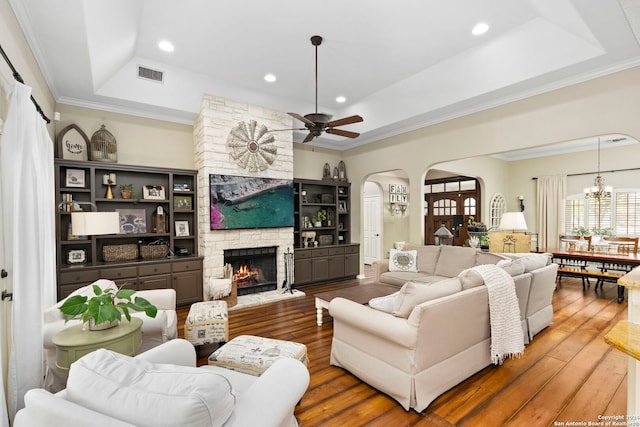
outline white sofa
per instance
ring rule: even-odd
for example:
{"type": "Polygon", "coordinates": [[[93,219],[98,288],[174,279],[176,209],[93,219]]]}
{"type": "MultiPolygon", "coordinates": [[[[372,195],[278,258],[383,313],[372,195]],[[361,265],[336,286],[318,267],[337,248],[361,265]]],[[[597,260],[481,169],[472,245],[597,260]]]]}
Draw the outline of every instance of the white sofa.
{"type": "MultiPolygon", "coordinates": [[[[397,302],[391,314],[382,301],[394,301],[394,296],[373,300],[366,306],[341,298],[334,298],[329,305],[329,312],[333,319],[333,336],[330,361],[332,365],[344,368],[365,382],[395,399],[408,411],[411,407],[420,413],[439,395],[490,364],[491,360],[491,340],[488,291],[482,280],[469,272],[476,262],[472,252],[444,246],[439,257],[446,254],[448,269],[440,268],[439,272],[451,274],[457,267],[460,271],[453,277],[445,277],[441,274],[439,279],[431,282],[411,282],[412,286],[404,285],[400,295],[411,286],[424,294],[431,293],[428,298],[408,308],[398,307],[397,302]]],[[[503,264],[514,280],[524,338],[525,342],[553,321],[551,297],[555,288],[556,264],[548,263],[547,256],[538,255],[503,264]]],[[[431,262],[440,262],[437,257],[431,256],[431,262]]],[[[420,265],[420,253],[416,262],[420,265]]],[[[432,252],[438,249],[427,249],[432,252]]]]}
{"type": "Polygon", "coordinates": [[[69,388],[53,395],[44,389],[30,389],[25,396],[25,407],[17,412],[13,427],[65,427],[72,426],[95,427],[112,427],[158,425],[247,427],[251,426],[274,427],[297,427],[294,409],[308,387],[309,374],[302,362],[289,358],[279,359],[260,376],[253,376],[219,367],[207,366],[196,368],[196,354],[193,346],[187,340],[175,339],[133,358],[116,354],[106,350],[99,350],[83,357],[71,366],[69,388]],[[159,373],[160,392],[154,393],[147,388],[139,388],[143,380],[138,373],[122,384],[116,383],[122,365],[149,374],[159,373]],[[129,412],[133,413],[134,420],[126,419],[129,412]],[[103,380],[104,371],[112,373],[103,380]],[[175,417],[185,417],[176,422],[175,417]],[[87,406],[77,402],[88,402],[87,406]],[[231,396],[225,390],[231,390],[231,396]]]}
{"type": "Polygon", "coordinates": [[[553,309],[551,304],[557,273],[557,265],[547,268],[543,268],[552,265],[552,255],[548,253],[541,254],[523,253],[491,253],[468,247],[424,245],[409,244],[404,246],[403,251],[415,251],[416,255],[414,271],[389,271],[390,264],[389,259],[377,260],[372,263],[375,281],[401,287],[408,281],[427,284],[434,283],[457,276],[465,270],[477,265],[486,264],[495,264],[504,260],[521,260],[524,264],[524,275],[530,277],[514,277],[521,312],[523,329],[527,343],[538,333],[553,322],[553,309]]]}
{"type": "MultiPolygon", "coordinates": [[[[45,311],[43,317],[44,324],[43,329],[43,345],[45,353],[45,377],[44,388],[52,392],[61,391],[66,385],[67,371],[56,367],[56,348],[52,340],[53,336],[64,329],[82,322],[78,319],[73,319],[65,323],[64,318],[58,307],[68,298],[75,295],[82,295],[93,296],[92,285],[97,284],[101,289],[112,288],[117,289],[117,285],[111,280],[101,279],[93,283],[78,289],[67,297],[45,311]]],[[[135,295],[146,299],[159,309],[155,318],[148,317],[145,313],[130,311],[130,314],[143,320],[142,331],[143,335],[140,352],[146,351],[170,340],[177,338],[176,292],[172,289],[157,289],[151,290],[137,291],[135,295]]]]}

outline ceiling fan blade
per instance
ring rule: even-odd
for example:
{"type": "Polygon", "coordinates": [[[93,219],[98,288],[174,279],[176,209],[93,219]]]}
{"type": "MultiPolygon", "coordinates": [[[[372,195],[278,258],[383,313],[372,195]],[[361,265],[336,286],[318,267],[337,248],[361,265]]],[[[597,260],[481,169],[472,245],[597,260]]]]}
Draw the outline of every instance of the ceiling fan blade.
{"type": "Polygon", "coordinates": [[[331,128],[329,128],[324,131],[327,133],[333,134],[350,138],[356,138],[361,134],[354,132],[352,132],[344,130],[331,128]]]}
{"type": "Polygon", "coordinates": [[[358,115],[354,115],[352,116],[347,117],[340,119],[335,120],[327,123],[327,127],[336,127],[364,121],[362,117],[358,115]]]}
{"type": "Polygon", "coordinates": [[[286,113],[293,117],[306,124],[311,126],[315,126],[315,123],[312,121],[299,114],[290,112],[286,113]]]}
{"type": "Polygon", "coordinates": [[[292,131],[309,130],[306,128],[288,128],[284,129],[277,129],[267,130],[267,133],[285,131],[292,131]]]}
{"type": "Polygon", "coordinates": [[[302,143],[306,143],[312,141],[315,136],[311,133],[309,133],[302,142],[302,143]]]}

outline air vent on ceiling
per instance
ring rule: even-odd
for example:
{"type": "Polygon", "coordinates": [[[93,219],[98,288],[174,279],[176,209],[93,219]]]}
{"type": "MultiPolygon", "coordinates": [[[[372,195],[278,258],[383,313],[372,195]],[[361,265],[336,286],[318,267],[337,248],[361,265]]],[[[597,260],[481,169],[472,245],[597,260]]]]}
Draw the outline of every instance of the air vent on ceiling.
{"type": "Polygon", "coordinates": [[[141,78],[154,81],[156,82],[163,83],[164,76],[164,72],[156,70],[146,67],[142,66],[138,66],[138,77],[141,78]]]}

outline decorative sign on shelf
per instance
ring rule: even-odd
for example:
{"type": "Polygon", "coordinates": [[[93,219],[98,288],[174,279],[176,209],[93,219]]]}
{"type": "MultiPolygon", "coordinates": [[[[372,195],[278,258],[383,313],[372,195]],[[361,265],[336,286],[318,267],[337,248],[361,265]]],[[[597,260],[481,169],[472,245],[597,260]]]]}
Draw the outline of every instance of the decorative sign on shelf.
{"type": "Polygon", "coordinates": [[[88,147],[90,143],[88,138],[84,132],[75,124],[71,124],[63,129],[59,132],[57,138],[58,156],[63,159],[68,160],[73,160],[88,161],[88,147]]]}

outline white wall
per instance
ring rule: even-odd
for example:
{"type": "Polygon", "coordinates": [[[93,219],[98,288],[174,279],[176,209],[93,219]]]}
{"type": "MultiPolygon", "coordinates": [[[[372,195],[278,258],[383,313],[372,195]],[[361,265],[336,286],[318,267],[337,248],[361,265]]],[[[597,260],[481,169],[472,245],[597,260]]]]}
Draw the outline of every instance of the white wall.
{"type": "Polygon", "coordinates": [[[103,123],[107,130],[113,134],[116,139],[118,151],[117,163],[122,164],[164,167],[183,169],[194,169],[193,126],[137,117],[62,104],[58,104],[56,108],[60,112],[61,120],[55,123],[56,135],[69,124],[75,124],[80,127],[90,140],[94,132],[98,130],[103,123]]]}

